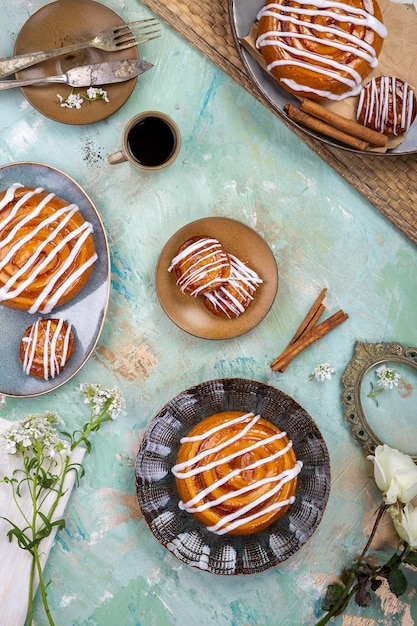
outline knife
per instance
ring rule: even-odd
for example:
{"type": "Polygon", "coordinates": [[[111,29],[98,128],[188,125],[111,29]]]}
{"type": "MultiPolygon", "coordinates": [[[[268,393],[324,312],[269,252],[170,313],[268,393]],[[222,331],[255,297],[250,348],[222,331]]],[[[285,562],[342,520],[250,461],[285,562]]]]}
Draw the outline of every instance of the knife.
{"type": "Polygon", "coordinates": [[[63,74],[55,76],[49,76],[18,80],[8,80],[0,81],[0,90],[4,90],[16,87],[21,87],[51,83],[63,83],[73,87],[88,87],[94,85],[107,85],[127,81],[143,73],[154,66],[150,63],[143,60],[120,60],[93,64],[72,68],[63,74]]]}

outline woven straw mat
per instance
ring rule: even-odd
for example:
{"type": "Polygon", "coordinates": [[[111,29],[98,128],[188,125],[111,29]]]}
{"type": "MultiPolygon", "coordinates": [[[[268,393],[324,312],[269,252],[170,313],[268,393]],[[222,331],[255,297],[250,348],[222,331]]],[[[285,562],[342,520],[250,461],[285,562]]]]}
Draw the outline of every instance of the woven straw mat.
{"type": "Polygon", "coordinates": [[[288,123],[284,115],[276,112],[263,97],[248,76],[235,45],[229,18],[228,0],[141,0],[145,5],[248,91],[274,113],[314,151],[360,193],[413,242],[417,244],[417,155],[370,156],[353,153],[324,144],[304,133],[288,123]]]}

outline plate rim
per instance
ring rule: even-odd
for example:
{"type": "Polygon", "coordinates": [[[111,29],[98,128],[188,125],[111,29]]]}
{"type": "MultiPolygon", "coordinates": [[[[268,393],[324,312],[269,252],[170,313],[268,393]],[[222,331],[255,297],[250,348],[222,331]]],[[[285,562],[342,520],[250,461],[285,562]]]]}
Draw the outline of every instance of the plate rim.
{"type": "MultiPolygon", "coordinates": [[[[162,248],[158,257],[155,270],[155,284],[157,297],[160,305],[163,310],[168,317],[177,327],[193,336],[203,339],[212,340],[220,340],[232,339],[243,335],[252,330],[263,321],[270,311],[277,296],[279,284],[279,273],[277,261],[269,244],[265,238],[252,227],[239,220],[225,216],[206,216],[208,217],[199,218],[185,224],[178,229],[167,239],[162,248]],[[271,265],[274,269],[273,284],[272,288],[273,292],[262,316],[256,319],[253,324],[244,324],[242,329],[238,329],[231,332],[227,332],[227,328],[240,327],[244,318],[244,314],[235,319],[228,319],[218,318],[218,325],[222,324],[226,330],[221,334],[216,335],[193,331],[185,324],[181,324],[171,315],[169,306],[167,306],[165,297],[161,297],[160,277],[166,269],[163,265],[168,247],[179,237],[182,232],[186,232],[194,226],[198,226],[207,222],[211,224],[217,222],[227,222],[232,224],[236,227],[249,231],[253,237],[260,240],[270,256],[271,260],[271,265]]],[[[256,301],[250,306],[254,306],[256,301]]],[[[207,315],[212,315],[207,311],[207,315]]]]}
{"type": "MultiPolygon", "coordinates": [[[[28,398],[41,396],[54,391],[68,382],[77,375],[90,358],[97,345],[103,329],[109,304],[111,287],[111,265],[109,245],[106,231],[101,217],[97,209],[89,196],[78,182],[69,175],[58,168],[41,162],[31,161],[21,161],[0,165],[0,173],[6,169],[21,166],[33,166],[45,168],[64,178],[77,188],[84,197],[94,213],[100,228],[104,243],[106,256],[107,272],[106,285],[107,283],[106,297],[103,309],[102,319],[96,332],[96,336],[90,349],[74,372],[64,380],[59,381],[59,376],[55,379],[57,383],[48,389],[34,393],[24,394],[5,392],[0,389],[0,394],[12,398],[28,398]]],[[[1,302],[0,306],[4,306],[1,302]]]]}
{"type": "MultiPolygon", "coordinates": [[[[331,468],[329,451],[324,438],[316,422],[307,411],[292,396],[268,383],[243,377],[229,377],[206,380],[178,393],[162,406],[143,430],[137,454],[135,458],[135,470],[136,497],[145,522],[152,534],[160,544],[181,562],[195,569],[199,569],[211,574],[227,576],[236,575],[252,575],[280,565],[296,554],[310,539],[317,529],[321,522],[330,497],[331,487],[331,468]],[[283,559],[272,562],[264,563],[262,568],[252,571],[235,571],[231,572],[225,571],[212,571],[201,566],[198,562],[181,558],[171,547],[168,541],[164,542],[157,537],[139,501],[140,482],[143,478],[139,475],[139,460],[144,451],[143,448],[147,434],[158,421],[165,418],[170,407],[175,407],[175,402],[179,400],[183,395],[192,393],[204,386],[215,386],[215,384],[222,385],[241,385],[254,386],[259,389],[265,389],[273,394],[278,394],[283,398],[292,402],[309,420],[313,429],[319,438],[323,449],[324,459],[322,465],[326,474],[326,488],[319,520],[315,524],[312,530],[299,546],[283,559]]],[[[235,546],[239,546],[246,540],[250,546],[253,538],[263,534],[280,521],[278,520],[265,530],[251,535],[241,536],[227,535],[215,536],[220,544],[226,542],[235,546]]],[[[192,522],[193,530],[200,528],[200,532],[205,532],[202,524],[196,520],[192,522]]],[[[178,442],[183,433],[178,429],[178,442]]],[[[290,515],[291,508],[283,518],[290,515]]],[[[181,535],[181,528],[177,533],[177,537],[181,535]]],[[[171,480],[176,481],[172,476],[171,480]]]]}

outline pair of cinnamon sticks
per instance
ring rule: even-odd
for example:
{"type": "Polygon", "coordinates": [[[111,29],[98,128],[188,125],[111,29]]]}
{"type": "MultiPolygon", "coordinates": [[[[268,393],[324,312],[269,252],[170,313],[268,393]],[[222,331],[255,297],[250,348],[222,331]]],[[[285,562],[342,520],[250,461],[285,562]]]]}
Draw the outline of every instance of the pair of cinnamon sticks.
{"type": "Polygon", "coordinates": [[[349,317],[344,311],[340,310],[335,313],[324,321],[317,323],[325,310],[323,303],[327,290],[325,287],[319,295],[310,309],[307,315],[293,337],[285,350],[275,359],[270,364],[271,370],[283,373],[295,356],[297,356],[300,352],[338,326],[349,317]]]}
{"type": "Polygon", "coordinates": [[[316,102],[308,99],[303,99],[299,107],[292,104],[285,105],[284,109],[290,119],[304,127],[312,130],[342,143],[352,148],[362,151],[367,150],[370,146],[377,147],[384,147],[387,142],[387,136],[371,129],[353,120],[348,119],[330,110],[316,102]]]}

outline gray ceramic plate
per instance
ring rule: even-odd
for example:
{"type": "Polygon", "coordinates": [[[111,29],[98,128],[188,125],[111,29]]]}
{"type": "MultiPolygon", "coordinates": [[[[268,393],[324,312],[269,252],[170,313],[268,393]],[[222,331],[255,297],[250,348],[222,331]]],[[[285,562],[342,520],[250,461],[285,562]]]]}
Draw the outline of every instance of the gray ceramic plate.
{"type": "Polygon", "coordinates": [[[292,556],[308,540],[320,523],[330,492],[330,468],[327,447],[315,423],[305,410],[289,396],[277,389],[260,382],[240,378],[207,381],[180,393],[161,409],[148,426],[138,452],[135,469],[138,501],[145,519],[156,539],[180,560],[188,565],[216,574],[228,575],[257,573],[276,565],[292,556]],[[185,436],[193,426],[206,417],[222,411],[244,411],[259,414],[287,433],[292,442],[296,457],[304,463],[299,475],[295,502],[283,518],[275,522],[264,531],[249,536],[213,535],[190,514],[178,508],[179,498],[171,468],[175,464],[181,437],[185,436]]]}
{"type": "MultiPolygon", "coordinates": [[[[316,139],[320,139],[323,143],[362,155],[365,153],[348,148],[323,136],[306,129],[289,120],[284,111],[285,104],[289,103],[298,104],[299,102],[296,98],[282,89],[239,43],[239,39],[246,37],[258,13],[264,4],[264,0],[229,0],[229,11],[232,31],[235,39],[236,46],[243,63],[247,70],[250,77],[254,83],[273,109],[299,130],[316,139]]],[[[417,152],[417,122],[411,128],[405,140],[397,147],[385,153],[372,152],[372,156],[386,156],[398,154],[409,154],[417,152]]]]}
{"type": "Polygon", "coordinates": [[[66,304],[56,309],[47,317],[56,316],[67,320],[73,325],[76,337],[73,355],[62,372],[56,377],[47,381],[28,376],[23,372],[18,355],[20,341],[25,329],[42,316],[15,310],[0,304],[0,392],[9,396],[26,397],[44,394],[64,384],[79,371],[94,350],[102,328],[108,304],[110,281],[110,269],[108,245],[102,222],[92,202],[76,182],[60,171],[49,166],[37,163],[21,162],[0,167],[0,190],[6,189],[15,182],[20,182],[29,187],[41,187],[72,203],[77,204],[84,219],[92,223],[94,230],[93,235],[98,259],[94,265],[92,273],[87,283],[78,295],[66,304]]]}

